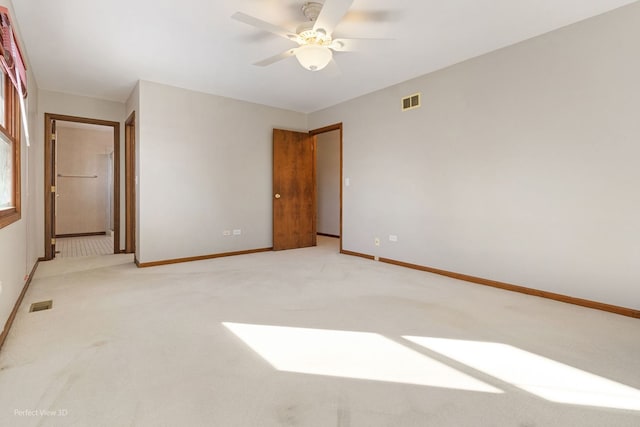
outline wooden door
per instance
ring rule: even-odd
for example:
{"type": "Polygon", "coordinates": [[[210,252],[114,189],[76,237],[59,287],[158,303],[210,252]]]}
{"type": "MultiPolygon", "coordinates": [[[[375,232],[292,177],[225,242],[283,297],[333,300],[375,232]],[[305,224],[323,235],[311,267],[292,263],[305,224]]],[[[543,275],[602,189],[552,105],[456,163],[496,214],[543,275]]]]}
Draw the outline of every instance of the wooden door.
{"type": "Polygon", "coordinates": [[[280,250],[316,246],[316,180],[315,137],[305,133],[274,129],[273,134],[273,250],[280,250]]]}

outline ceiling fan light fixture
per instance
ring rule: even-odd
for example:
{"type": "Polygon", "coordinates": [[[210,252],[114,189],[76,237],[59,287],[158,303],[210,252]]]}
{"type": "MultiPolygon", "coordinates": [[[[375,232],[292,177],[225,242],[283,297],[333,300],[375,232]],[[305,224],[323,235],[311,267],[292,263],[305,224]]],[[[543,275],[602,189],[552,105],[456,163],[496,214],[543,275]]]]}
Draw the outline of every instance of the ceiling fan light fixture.
{"type": "Polygon", "coordinates": [[[295,55],[299,63],[306,69],[312,71],[319,71],[326,67],[332,58],[332,51],[327,47],[309,44],[311,45],[304,45],[297,48],[295,55]]]}

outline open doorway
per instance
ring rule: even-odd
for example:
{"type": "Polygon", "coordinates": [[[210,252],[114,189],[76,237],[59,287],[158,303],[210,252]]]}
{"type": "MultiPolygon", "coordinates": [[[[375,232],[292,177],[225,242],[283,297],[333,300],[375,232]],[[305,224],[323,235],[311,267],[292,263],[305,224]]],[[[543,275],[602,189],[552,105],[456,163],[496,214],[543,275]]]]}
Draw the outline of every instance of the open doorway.
{"type": "Polygon", "coordinates": [[[316,146],[317,201],[317,234],[328,237],[340,238],[340,130],[334,130],[323,133],[317,135],[316,146]]]}
{"type": "Polygon", "coordinates": [[[56,256],[67,257],[113,254],[113,237],[114,231],[113,208],[114,191],[113,184],[113,168],[114,158],[113,127],[59,120],[56,123],[56,195],[55,220],[56,256]]]}
{"type": "Polygon", "coordinates": [[[318,243],[333,244],[326,239],[341,239],[341,202],[342,138],[341,127],[320,129],[321,132],[311,131],[316,138],[316,177],[317,199],[317,233],[321,239],[318,243]]]}
{"type": "Polygon", "coordinates": [[[45,187],[48,191],[45,197],[45,259],[54,259],[57,252],[59,257],[68,257],[119,253],[120,214],[119,167],[119,123],[99,120],[51,114],[45,114],[45,187]]]}

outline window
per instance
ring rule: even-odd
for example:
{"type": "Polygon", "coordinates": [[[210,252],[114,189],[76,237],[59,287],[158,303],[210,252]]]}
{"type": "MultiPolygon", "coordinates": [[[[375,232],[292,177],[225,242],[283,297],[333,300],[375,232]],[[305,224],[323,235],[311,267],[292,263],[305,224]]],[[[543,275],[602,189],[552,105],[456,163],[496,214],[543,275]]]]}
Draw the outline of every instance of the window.
{"type": "Polygon", "coordinates": [[[11,141],[6,138],[4,134],[0,134],[0,205],[0,209],[2,210],[11,208],[15,206],[12,189],[14,188],[13,180],[14,165],[13,167],[14,160],[13,149],[11,141]]]}
{"type": "Polygon", "coordinates": [[[0,92],[4,95],[0,102],[0,110],[4,113],[0,123],[0,227],[3,227],[20,219],[20,169],[19,104],[16,90],[5,77],[5,73],[1,73],[3,90],[0,92]]]}
{"type": "Polygon", "coordinates": [[[20,219],[21,215],[20,178],[20,147],[21,143],[20,132],[20,111],[21,97],[26,97],[26,72],[19,48],[16,43],[7,8],[0,7],[0,229],[20,219]]]}

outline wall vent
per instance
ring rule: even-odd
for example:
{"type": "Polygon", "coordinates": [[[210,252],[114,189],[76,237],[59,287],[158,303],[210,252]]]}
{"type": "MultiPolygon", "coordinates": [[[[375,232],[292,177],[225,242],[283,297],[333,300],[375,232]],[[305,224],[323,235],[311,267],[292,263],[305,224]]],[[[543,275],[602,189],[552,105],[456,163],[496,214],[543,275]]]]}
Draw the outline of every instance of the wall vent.
{"type": "Polygon", "coordinates": [[[49,301],[44,301],[33,303],[31,304],[29,312],[34,312],[46,310],[52,308],[52,300],[47,300],[49,301]]]}
{"type": "Polygon", "coordinates": [[[403,98],[402,101],[402,111],[418,108],[421,106],[421,93],[417,93],[403,98]]]}

